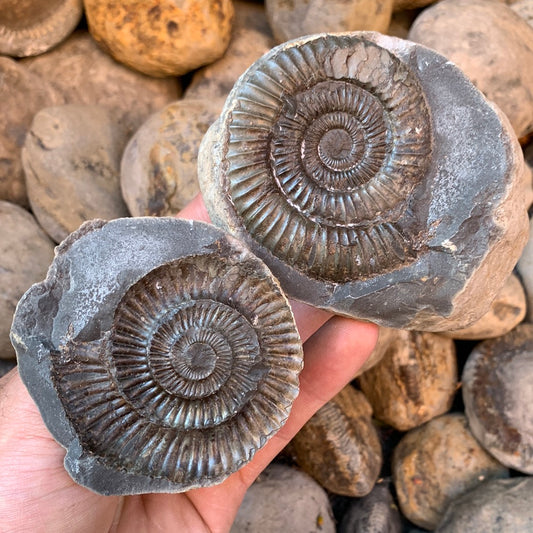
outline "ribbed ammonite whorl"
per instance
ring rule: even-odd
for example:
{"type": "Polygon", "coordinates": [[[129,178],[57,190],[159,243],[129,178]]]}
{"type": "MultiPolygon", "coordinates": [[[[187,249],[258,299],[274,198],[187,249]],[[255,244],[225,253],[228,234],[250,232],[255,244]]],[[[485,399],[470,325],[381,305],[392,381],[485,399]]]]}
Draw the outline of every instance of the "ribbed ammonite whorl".
{"type": "Polygon", "coordinates": [[[101,493],[114,494],[166,491],[175,492],[219,482],[246,463],[284,422],[298,391],[298,376],[302,363],[301,345],[287,300],[264,264],[228,235],[210,225],[172,219],[120,219],[104,225],[84,226],[62,245],[46,280],[26,293],[17,310],[12,335],[18,354],[21,375],[39,406],[51,433],[68,449],[65,465],[75,480],[101,493]]]}
{"type": "Polygon", "coordinates": [[[223,112],[202,143],[199,168],[200,185],[212,220],[237,236],[267,262],[291,296],[342,314],[372,319],[390,326],[440,330],[443,317],[451,328],[452,300],[464,287],[472,269],[476,271],[486,252],[465,259],[472,265],[457,265],[455,258],[430,259],[434,250],[454,256],[463,243],[456,244],[459,225],[472,217],[468,232],[484,231],[474,208],[479,202],[471,183],[485,178],[479,167],[492,168],[497,159],[498,198],[506,198],[509,175],[515,176],[518,167],[509,155],[508,145],[514,142],[494,111],[464,76],[441,56],[409,42],[372,33],[359,32],[347,34],[321,34],[291,41],[271,50],[244,73],[228,97],[223,112]],[[450,275],[450,259],[459,273],[452,290],[441,285],[450,275]],[[425,283],[438,279],[436,290],[425,283]],[[403,302],[403,289],[412,296],[403,302]],[[397,281],[403,288],[390,290],[397,281]],[[459,108],[464,116],[454,116],[459,108]]]}

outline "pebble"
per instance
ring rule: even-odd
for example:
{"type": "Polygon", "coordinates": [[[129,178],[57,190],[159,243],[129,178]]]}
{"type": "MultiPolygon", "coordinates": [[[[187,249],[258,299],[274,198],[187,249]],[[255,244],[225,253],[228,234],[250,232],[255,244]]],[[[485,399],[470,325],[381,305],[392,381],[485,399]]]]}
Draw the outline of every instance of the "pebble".
{"type": "Polygon", "coordinates": [[[475,489],[465,494],[451,503],[436,531],[436,533],[530,533],[533,529],[533,477],[517,477],[509,479],[490,480],[480,485],[475,489]]]}
{"type": "Polygon", "coordinates": [[[199,192],[197,169],[197,159],[200,142],[208,128],[217,118],[220,108],[211,100],[194,100],[190,99],[174,102],[152,115],[138,130],[128,143],[122,156],[121,167],[121,186],[124,199],[132,216],[168,216],[176,214],[199,192]]]}
{"type": "Polygon", "coordinates": [[[382,465],[382,454],[380,440],[372,421],[372,408],[361,392],[348,385],[331,400],[324,405],[302,428],[291,442],[290,448],[299,466],[322,486],[331,492],[347,496],[359,497],[367,495],[375,485],[382,465]]]}
{"type": "Polygon", "coordinates": [[[443,0],[423,11],[414,22],[408,35],[409,39],[432,48],[454,62],[488,98],[497,104],[508,118],[519,138],[533,132],[533,68],[524,68],[524,65],[533,65],[533,32],[528,24],[508,6],[501,2],[481,0],[443,0]]]}
{"type": "Polygon", "coordinates": [[[34,115],[42,108],[64,103],[64,98],[52,85],[27,69],[21,63],[7,57],[0,57],[0,100],[2,104],[2,111],[0,115],[0,200],[10,201],[24,206],[28,206],[28,201],[21,160],[21,150],[34,115]]]}
{"type": "Polygon", "coordinates": [[[184,94],[184,99],[221,99],[221,106],[237,80],[252,63],[272,48],[275,44],[266,16],[264,5],[245,1],[236,0],[235,4],[235,17],[229,46],[221,58],[209,65],[203,67],[195,72],[184,94]]]}
{"type": "Polygon", "coordinates": [[[46,109],[36,114],[25,143],[22,155],[30,203],[34,214],[41,225],[54,241],[60,242],[85,221],[96,218],[110,219],[128,216],[128,211],[120,192],[120,159],[127,138],[123,129],[117,125],[107,111],[101,107],[70,104],[46,109]]]}
{"type": "Polygon", "coordinates": [[[499,338],[486,340],[480,343],[473,349],[466,362],[462,376],[465,411],[472,432],[484,448],[504,465],[524,473],[533,474],[533,417],[531,411],[533,401],[533,324],[521,324],[511,332],[499,338]]]}
{"type": "Polygon", "coordinates": [[[0,241],[0,359],[15,359],[15,352],[10,341],[9,335],[15,309],[20,298],[32,284],[43,280],[54,255],[54,244],[38,224],[33,216],[23,208],[18,205],[0,200],[0,227],[3,235],[0,241]]]}
{"type": "Polygon", "coordinates": [[[407,433],[395,448],[392,461],[393,478],[400,509],[407,518],[418,526],[432,530],[438,525],[448,504],[454,499],[479,485],[482,481],[491,478],[508,476],[508,470],[492,457],[479,445],[469,429],[465,416],[461,414],[447,414],[432,420],[426,424],[407,433]]]}
{"type": "Polygon", "coordinates": [[[231,529],[231,533],[259,533],[266,532],[315,533],[335,533],[335,525],[333,520],[331,507],[326,492],[311,477],[297,469],[281,464],[273,464],[269,465],[247,491],[231,529]]]}
{"type": "Polygon", "coordinates": [[[388,483],[376,483],[372,491],[365,497],[353,500],[348,506],[337,529],[337,533],[400,533],[402,529],[400,514],[389,489],[388,483]]]}
{"type": "Polygon", "coordinates": [[[181,93],[181,87],[176,78],[152,78],[130,69],[115,61],[101,49],[86,31],[78,31],[58,47],[38,57],[24,59],[23,64],[32,72],[40,76],[56,87],[64,95],[65,103],[99,105],[106,108],[112,113],[116,120],[124,125],[131,136],[149,116],[169,103],[178,99],[181,93]]]}
{"type": "Polygon", "coordinates": [[[0,54],[21,57],[43,53],[63,40],[71,33],[78,24],[83,14],[83,0],[26,0],[22,3],[18,0],[4,0],[1,5],[2,13],[0,19],[0,54]]]}
{"type": "Polygon", "coordinates": [[[453,340],[436,333],[397,330],[392,329],[384,355],[380,362],[362,374],[358,378],[361,389],[372,406],[376,418],[399,430],[404,431],[420,425],[450,409],[457,387],[457,366],[455,346],[453,340]]]}
{"type": "Polygon", "coordinates": [[[328,32],[363,31],[377,31],[383,33],[387,31],[391,18],[394,0],[265,0],[266,11],[275,39],[279,43],[309,34],[328,32]]]}
{"type": "Polygon", "coordinates": [[[232,0],[194,0],[178,2],[174,0],[131,0],[127,2],[115,2],[108,0],[85,0],[84,5],[90,32],[97,42],[118,61],[132,68],[151,76],[178,76],[216,60],[224,54],[230,40],[232,20],[234,12],[232,0]]]}
{"type": "Polygon", "coordinates": [[[443,334],[452,338],[460,340],[480,340],[497,337],[506,334],[519,324],[524,318],[526,314],[527,305],[525,292],[521,282],[515,274],[511,274],[507,281],[501,289],[492,303],[489,311],[481,318],[466,328],[445,332],[443,334]]]}

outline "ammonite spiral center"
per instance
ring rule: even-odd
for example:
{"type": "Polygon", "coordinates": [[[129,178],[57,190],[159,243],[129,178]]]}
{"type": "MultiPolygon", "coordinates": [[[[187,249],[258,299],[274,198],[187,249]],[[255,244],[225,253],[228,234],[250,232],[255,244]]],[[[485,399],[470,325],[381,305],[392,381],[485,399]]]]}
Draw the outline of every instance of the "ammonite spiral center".
{"type": "Polygon", "coordinates": [[[364,146],[360,135],[352,137],[351,133],[343,129],[338,128],[327,131],[320,140],[318,146],[318,154],[322,162],[332,170],[342,170],[350,168],[354,165],[354,158],[360,159],[364,151],[364,146]]]}
{"type": "Polygon", "coordinates": [[[175,360],[174,365],[180,374],[187,379],[196,380],[206,379],[212,373],[216,366],[217,354],[215,350],[210,344],[198,341],[188,344],[184,349],[176,349],[176,344],[171,351],[175,360]]]}

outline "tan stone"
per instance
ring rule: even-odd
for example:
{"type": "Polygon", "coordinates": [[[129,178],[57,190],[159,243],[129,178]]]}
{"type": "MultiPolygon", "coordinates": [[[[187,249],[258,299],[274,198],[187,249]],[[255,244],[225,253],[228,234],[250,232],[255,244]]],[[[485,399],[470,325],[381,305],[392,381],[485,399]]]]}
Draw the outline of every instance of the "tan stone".
{"type": "Polygon", "coordinates": [[[371,31],[386,32],[390,22],[394,0],[272,0],[264,0],[267,14],[275,39],[279,43],[309,34],[328,32],[326,33],[349,31],[371,31]]]}
{"type": "Polygon", "coordinates": [[[497,104],[509,119],[518,137],[524,137],[533,131],[533,47],[533,29],[508,6],[501,2],[482,0],[443,0],[424,10],[415,21],[409,33],[409,39],[427,46],[442,54],[455,63],[486,96],[497,104]]]}
{"type": "Polygon", "coordinates": [[[66,103],[96,105],[104,107],[111,111],[118,122],[122,122],[131,134],[153,113],[179,97],[181,93],[181,88],[176,78],[155,79],[132,70],[115,61],[101,49],[87,32],[81,31],[75,33],[61,45],[43,55],[23,60],[23,64],[32,72],[39,75],[56,87],[64,94],[66,103]]]}
{"type": "Polygon", "coordinates": [[[457,386],[457,367],[454,341],[439,334],[396,330],[389,330],[394,333],[389,337],[389,343],[380,362],[359,376],[359,382],[362,390],[372,406],[376,418],[402,431],[418,426],[450,409],[457,386]]]}
{"type": "Polygon", "coordinates": [[[382,463],[381,446],[377,432],[372,422],[372,408],[362,393],[349,385],[321,408],[303,427],[291,442],[290,448],[294,455],[299,466],[327,489],[333,493],[356,497],[364,496],[371,491],[379,475],[382,463]]]}
{"type": "Polygon", "coordinates": [[[231,0],[220,0],[216,2],[208,0],[135,0],[119,3],[109,0],[84,0],[89,29],[94,38],[117,60],[135,69],[152,76],[182,75],[194,69],[214,61],[222,56],[229,42],[233,15],[233,6],[231,0]]]}
{"type": "Polygon", "coordinates": [[[123,197],[132,216],[157,216],[174,215],[184,207],[199,191],[197,168],[198,149],[203,136],[220,111],[220,106],[208,99],[200,100],[191,99],[174,102],[150,117],[141,127],[130,140],[123,153],[121,165],[121,185],[123,197]]]}
{"type": "Polygon", "coordinates": [[[445,332],[443,334],[455,339],[470,340],[480,340],[497,337],[505,334],[510,331],[520,323],[524,318],[526,314],[527,305],[525,291],[520,281],[516,275],[512,274],[501,289],[493,302],[489,311],[482,317],[471,325],[462,329],[445,332]]]}
{"type": "Polygon", "coordinates": [[[437,526],[449,503],[459,496],[473,489],[487,479],[506,477],[509,471],[486,452],[478,443],[470,431],[465,417],[461,414],[451,414],[439,417],[418,428],[412,430],[405,435],[395,449],[392,461],[393,479],[401,511],[411,521],[421,527],[432,530],[437,526]]]}
{"type": "Polygon", "coordinates": [[[20,206],[8,202],[0,201],[0,227],[3,235],[0,241],[0,359],[6,359],[15,358],[15,352],[10,342],[9,335],[15,309],[19,300],[27,289],[34,283],[41,281],[46,275],[47,270],[54,256],[54,244],[45,233],[31,214],[20,206]]]}
{"type": "Polygon", "coordinates": [[[49,106],[62,104],[64,100],[62,96],[50,83],[31,72],[18,62],[6,57],[0,57],[0,100],[2,104],[2,110],[0,114],[0,200],[4,200],[27,206],[28,202],[24,177],[20,155],[26,136],[34,115],[41,109],[49,106]]]}

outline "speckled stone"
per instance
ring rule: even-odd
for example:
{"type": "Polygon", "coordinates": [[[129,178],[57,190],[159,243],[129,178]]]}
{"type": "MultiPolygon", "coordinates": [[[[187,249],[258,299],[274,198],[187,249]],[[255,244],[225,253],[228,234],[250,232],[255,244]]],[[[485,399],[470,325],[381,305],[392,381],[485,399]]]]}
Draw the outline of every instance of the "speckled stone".
{"type": "Polygon", "coordinates": [[[382,464],[382,454],[380,440],[372,421],[372,408],[361,392],[349,385],[321,408],[302,428],[291,442],[290,449],[300,467],[311,476],[322,486],[331,492],[347,496],[359,497],[367,495],[373,488],[379,475],[382,464]]]}
{"type": "Polygon", "coordinates": [[[79,22],[83,13],[83,0],[3,0],[0,6],[0,54],[21,57],[43,53],[63,40],[72,32],[79,22]]]}
{"type": "Polygon", "coordinates": [[[230,533],[288,532],[295,533],[335,533],[335,526],[332,516],[331,507],[326,492],[311,477],[295,468],[275,463],[269,466],[249,488],[240,507],[230,533]]]}
{"type": "Polygon", "coordinates": [[[111,0],[84,0],[85,10],[91,34],[114,58],[132,68],[152,76],[182,75],[194,69],[214,61],[222,56],[230,40],[231,27],[234,10],[231,0],[186,0],[179,2],[172,0],[131,0],[127,2],[118,3],[111,0]]]}
{"type": "Polygon", "coordinates": [[[530,412],[533,398],[533,324],[521,324],[504,336],[484,341],[476,346],[469,356],[464,368],[462,377],[465,412],[472,432],[485,449],[504,465],[527,474],[533,474],[533,417],[530,412]]]}
{"type": "Polygon", "coordinates": [[[414,332],[399,330],[390,330],[387,344],[384,348],[385,354],[379,363],[363,373],[358,377],[359,383],[373,409],[375,417],[399,430],[404,431],[420,425],[429,420],[448,411],[451,407],[457,386],[457,367],[455,347],[452,340],[441,335],[427,332],[414,332]]]}
{"type": "Polygon", "coordinates": [[[95,218],[110,219],[128,216],[128,212],[120,191],[120,175],[119,168],[122,151],[127,140],[125,132],[113,119],[105,109],[97,106],[70,105],[47,108],[36,114],[22,152],[22,157],[31,207],[40,224],[55,242],[59,242],[86,221],[95,218]]]}
{"type": "Polygon", "coordinates": [[[31,285],[40,281],[44,278],[54,255],[54,244],[38,224],[33,216],[20,206],[0,200],[0,226],[2,234],[0,241],[0,359],[15,359],[15,352],[9,338],[9,334],[16,306],[20,298],[31,285]]]}
{"type": "Polygon", "coordinates": [[[278,43],[310,34],[327,32],[366,31],[376,31],[385,33],[390,23],[394,0],[265,0],[266,12],[275,38],[278,43]]]}
{"type": "Polygon", "coordinates": [[[2,111],[0,115],[0,200],[8,201],[27,206],[28,201],[21,160],[21,150],[34,115],[43,108],[64,103],[64,97],[50,83],[31,72],[18,62],[6,57],[0,57],[0,100],[2,104],[2,111]]]}
{"type": "Polygon", "coordinates": [[[151,116],[137,131],[127,144],[121,159],[121,186],[123,197],[132,216],[150,215],[155,216],[173,215],[183,208],[199,191],[197,172],[198,149],[203,136],[212,122],[216,120],[220,110],[217,104],[208,99],[198,100],[191,99],[174,102],[151,116]]]}
{"type": "Polygon", "coordinates": [[[190,83],[184,93],[184,98],[203,99],[221,99],[220,107],[231,90],[235,82],[251,64],[274,46],[275,42],[266,18],[265,9],[262,4],[238,0],[234,2],[235,15],[230,42],[226,51],[222,57],[216,61],[197,70],[193,75],[190,83]]]}
{"type": "Polygon", "coordinates": [[[479,0],[442,0],[422,12],[412,25],[408,38],[433,49],[442,54],[457,65],[486,96],[497,104],[509,119],[518,138],[533,132],[533,93],[530,89],[533,85],[533,31],[524,19],[502,2],[479,0]]]}
{"type": "Polygon", "coordinates": [[[411,430],[404,436],[395,449],[392,461],[393,479],[401,511],[414,524],[430,530],[434,529],[440,521],[449,503],[459,496],[478,486],[483,481],[490,478],[508,477],[508,470],[497,461],[480,446],[469,430],[466,418],[461,414],[448,414],[434,419],[421,427],[411,430]]]}
{"type": "Polygon", "coordinates": [[[481,340],[491,338],[498,337],[507,333],[517,326],[525,318],[527,305],[525,292],[521,282],[515,274],[511,274],[507,281],[501,289],[493,302],[489,311],[477,321],[463,329],[444,332],[445,335],[455,339],[468,340],[481,340]]]}
{"type": "Polygon", "coordinates": [[[39,75],[59,90],[64,96],[66,103],[78,104],[99,105],[108,109],[118,122],[122,123],[131,135],[152,114],[180,96],[181,88],[176,78],[152,78],[130,69],[115,61],[99,47],[86,31],[78,31],[63,43],[47,53],[37,57],[24,59],[23,64],[32,72],[39,75]]]}
{"type": "Polygon", "coordinates": [[[533,531],[533,477],[517,477],[510,479],[490,480],[451,502],[441,522],[435,531],[439,533],[528,533],[533,531]]]}

